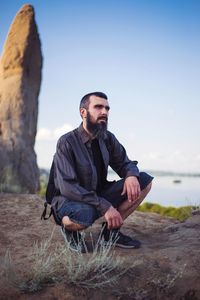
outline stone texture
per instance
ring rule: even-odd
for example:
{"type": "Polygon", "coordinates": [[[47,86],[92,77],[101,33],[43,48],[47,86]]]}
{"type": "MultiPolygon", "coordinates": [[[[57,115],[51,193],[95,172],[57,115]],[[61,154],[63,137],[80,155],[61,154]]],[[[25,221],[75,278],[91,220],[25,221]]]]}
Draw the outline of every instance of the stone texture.
{"type": "Polygon", "coordinates": [[[34,15],[34,8],[30,5],[24,5],[17,14],[11,26],[4,46],[2,55],[0,59],[0,184],[0,189],[3,190],[21,192],[28,192],[33,193],[37,191],[39,187],[39,173],[36,160],[36,155],[34,151],[34,146],[37,127],[38,107],[38,97],[40,89],[42,62],[41,46],[34,15]]]}

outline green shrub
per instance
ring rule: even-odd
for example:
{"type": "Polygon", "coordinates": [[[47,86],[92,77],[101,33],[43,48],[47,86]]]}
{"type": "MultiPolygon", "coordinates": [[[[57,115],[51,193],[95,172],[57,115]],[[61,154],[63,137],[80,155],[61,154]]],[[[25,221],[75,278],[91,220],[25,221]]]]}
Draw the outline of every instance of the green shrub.
{"type": "Polygon", "coordinates": [[[192,210],[194,210],[194,207],[190,206],[179,207],[179,208],[174,207],[170,206],[168,207],[162,206],[158,204],[154,203],[145,202],[144,204],[140,205],[137,209],[138,211],[145,212],[152,212],[160,214],[164,216],[167,216],[172,217],[179,220],[179,221],[183,221],[192,215],[191,214],[192,210]]]}
{"type": "Polygon", "coordinates": [[[46,184],[44,182],[40,182],[40,188],[38,194],[43,197],[44,195],[45,197],[46,189],[46,184]]]}
{"type": "Polygon", "coordinates": [[[40,188],[38,194],[43,197],[44,195],[45,197],[46,189],[49,177],[49,171],[48,171],[44,169],[40,169],[40,188]]]}

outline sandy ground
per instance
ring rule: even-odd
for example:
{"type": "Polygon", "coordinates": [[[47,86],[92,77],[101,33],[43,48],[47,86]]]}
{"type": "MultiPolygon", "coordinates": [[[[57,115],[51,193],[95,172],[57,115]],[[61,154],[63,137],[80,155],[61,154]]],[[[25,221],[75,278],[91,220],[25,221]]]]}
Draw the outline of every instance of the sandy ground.
{"type": "MultiPolygon", "coordinates": [[[[189,224],[185,230],[179,229],[180,223],[170,218],[164,218],[158,215],[136,212],[126,221],[123,231],[133,237],[139,238],[142,242],[142,248],[135,250],[116,249],[116,254],[126,259],[126,263],[130,264],[135,260],[142,260],[141,268],[136,268],[133,277],[124,277],[119,283],[118,287],[120,291],[123,291],[125,287],[129,286],[136,289],[135,294],[125,295],[121,292],[116,295],[116,288],[102,289],[87,291],[63,283],[46,285],[41,291],[30,294],[25,294],[13,287],[7,284],[3,274],[0,286],[0,299],[55,299],[64,299],[68,300],[81,299],[95,299],[100,300],[105,298],[110,300],[117,299],[169,299],[196,300],[200,299],[200,274],[199,270],[196,266],[199,262],[199,248],[200,244],[199,227],[199,221],[194,221],[194,226],[189,224]],[[176,286],[172,285],[172,290],[168,293],[162,292],[162,278],[166,279],[168,274],[176,280],[176,286]],[[187,265],[188,271],[178,277],[185,277],[176,279],[175,275],[184,271],[183,265],[187,265]],[[145,293],[142,294],[138,291],[152,291],[155,284],[155,291],[151,294],[145,293]],[[184,283],[188,282],[188,288],[184,283]],[[184,248],[183,241],[186,241],[184,248]]],[[[24,275],[31,266],[27,263],[27,259],[33,247],[33,243],[43,241],[49,237],[54,229],[53,244],[63,243],[63,238],[60,233],[60,227],[54,224],[53,218],[47,221],[41,221],[40,218],[43,208],[43,201],[41,197],[34,195],[26,195],[0,194],[0,208],[1,212],[0,225],[0,257],[1,271],[5,261],[5,254],[9,249],[12,259],[16,264],[18,272],[24,275]]],[[[93,233],[94,239],[97,239],[100,228],[100,220],[89,230],[93,233]]]]}

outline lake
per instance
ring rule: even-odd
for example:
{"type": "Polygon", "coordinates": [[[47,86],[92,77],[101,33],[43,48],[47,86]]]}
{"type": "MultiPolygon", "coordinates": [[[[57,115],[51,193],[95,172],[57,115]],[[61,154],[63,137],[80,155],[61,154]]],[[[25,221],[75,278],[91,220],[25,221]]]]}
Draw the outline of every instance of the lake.
{"type": "Polygon", "coordinates": [[[170,176],[160,176],[154,178],[152,189],[150,193],[147,197],[146,201],[158,203],[165,206],[173,206],[177,207],[191,205],[200,205],[200,177],[179,177],[180,183],[173,183],[177,178],[170,176]]]}
{"type": "MultiPolygon", "coordinates": [[[[200,205],[200,177],[184,176],[156,176],[152,174],[154,177],[153,183],[151,191],[145,200],[145,202],[151,202],[160,204],[164,206],[174,206],[176,207],[192,205],[200,205]],[[177,180],[177,183],[174,183],[174,180],[177,180]]],[[[120,178],[113,172],[109,172],[109,180],[117,180],[120,178]]]]}

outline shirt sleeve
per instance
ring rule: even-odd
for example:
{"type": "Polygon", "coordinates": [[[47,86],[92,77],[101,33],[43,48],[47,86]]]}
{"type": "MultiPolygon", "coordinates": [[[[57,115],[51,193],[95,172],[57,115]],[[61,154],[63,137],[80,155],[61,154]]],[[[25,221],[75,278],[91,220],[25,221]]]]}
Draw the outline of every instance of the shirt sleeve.
{"type": "Polygon", "coordinates": [[[59,139],[57,146],[56,154],[54,158],[55,166],[55,183],[56,187],[60,190],[61,195],[65,196],[69,199],[73,201],[79,201],[84,202],[93,206],[104,216],[105,213],[111,205],[107,200],[102,197],[97,196],[96,191],[89,191],[79,184],[76,173],[75,169],[75,165],[73,157],[73,153],[70,144],[59,139]]]}
{"type": "Polygon", "coordinates": [[[139,170],[137,166],[138,161],[131,161],[128,157],[125,149],[120,143],[114,135],[115,134],[110,133],[109,137],[110,153],[111,151],[110,158],[110,163],[109,163],[112,169],[122,178],[126,178],[130,176],[134,176],[139,177],[139,170]]]}

